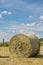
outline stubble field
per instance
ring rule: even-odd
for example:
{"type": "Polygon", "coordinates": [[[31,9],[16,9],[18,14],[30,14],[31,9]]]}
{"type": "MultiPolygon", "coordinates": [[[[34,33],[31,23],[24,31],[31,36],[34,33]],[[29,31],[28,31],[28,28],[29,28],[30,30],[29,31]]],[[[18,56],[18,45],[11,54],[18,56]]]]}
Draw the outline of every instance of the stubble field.
{"type": "Polygon", "coordinates": [[[12,58],[12,57],[9,51],[9,47],[0,47],[0,65],[43,65],[43,46],[41,46],[40,49],[39,55],[37,57],[27,58],[12,58]]]}

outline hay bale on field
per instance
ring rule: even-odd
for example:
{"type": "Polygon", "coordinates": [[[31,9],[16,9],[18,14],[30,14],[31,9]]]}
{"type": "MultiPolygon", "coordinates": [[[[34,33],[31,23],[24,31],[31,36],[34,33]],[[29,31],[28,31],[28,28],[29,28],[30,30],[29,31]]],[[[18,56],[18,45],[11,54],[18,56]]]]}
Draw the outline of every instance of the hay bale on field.
{"type": "MultiPolygon", "coordinates": [[[[29,57],[35,55],[36,55],[37,52],[38,54],[39,48],[39,43],[37,42],[39,42],[38,38],[36,39],[32,38],[34,39],[32,39],[26,35],[22,34],[18,34],[14,36],[13,36],[10,41],[10,47],[9,47],[11,54],[15,57],[29,57]],[[37,49],[36,50],[36,48],[37,48],[37,49]]],[[[36,38],[36,37],[35,36],[35,38],[36,38]]]]}

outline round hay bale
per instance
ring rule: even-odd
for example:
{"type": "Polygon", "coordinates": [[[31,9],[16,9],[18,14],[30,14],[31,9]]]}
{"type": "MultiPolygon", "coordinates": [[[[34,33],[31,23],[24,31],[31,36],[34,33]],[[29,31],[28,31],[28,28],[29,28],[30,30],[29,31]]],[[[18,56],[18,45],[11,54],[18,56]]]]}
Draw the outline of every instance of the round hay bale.
{"type": "Polygon", "coordinates": [[[32,52],[31,56],[35,56],[39,53],[40,47],[40,43],[38,38],[35,34],[31,33],[27,34],[24,35],[27,35],[30,40],[31,40],[32,46],[32,52]]]}
{"type": "Polygon", "coordinates": [[[22,34],[18,34],[14,36],[13,36],[10,41],[10,47],[9,48],[11,53],[13,57],[30,57],[32,53],[32,45],[30,40],[26,35],[22,34]]]}
{"type": "Polygon", "coordinates": [[[27,57],[36,56],[38,54],[40,47],[39,40],[36,35],[32,34],[24,34],[26,35],[22,34],[19,34],[15,35],[11,38],[10,43],[10,47],[9,48],[11,53],[13,57],[27,57]]]}

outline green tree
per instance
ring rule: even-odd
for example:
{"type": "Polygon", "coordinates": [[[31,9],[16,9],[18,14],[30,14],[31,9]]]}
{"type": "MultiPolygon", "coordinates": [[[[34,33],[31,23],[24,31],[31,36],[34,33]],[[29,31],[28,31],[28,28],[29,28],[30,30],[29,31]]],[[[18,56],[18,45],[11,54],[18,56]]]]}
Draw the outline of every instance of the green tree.
{"type": "Polygon", "coordinates": [[[3,47],[5,42],[4,41],[5,41],[3,37],[3,45],[3,47]]]}

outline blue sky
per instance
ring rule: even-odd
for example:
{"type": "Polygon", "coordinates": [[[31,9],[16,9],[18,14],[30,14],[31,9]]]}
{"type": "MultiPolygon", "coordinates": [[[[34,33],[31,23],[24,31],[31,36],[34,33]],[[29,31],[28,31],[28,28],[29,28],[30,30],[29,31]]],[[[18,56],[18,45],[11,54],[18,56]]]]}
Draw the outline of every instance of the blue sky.
{"type": "Polygon", "coordinates": [[[21,33],[32,33],[36,34],[39,38],[42,38],[43,36],[43,0],[0,0],[0,40],[1,42],[4,37],[5,41],[11,40],[10,39],[11,37],[16,34],[21,33]]]}

